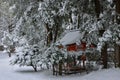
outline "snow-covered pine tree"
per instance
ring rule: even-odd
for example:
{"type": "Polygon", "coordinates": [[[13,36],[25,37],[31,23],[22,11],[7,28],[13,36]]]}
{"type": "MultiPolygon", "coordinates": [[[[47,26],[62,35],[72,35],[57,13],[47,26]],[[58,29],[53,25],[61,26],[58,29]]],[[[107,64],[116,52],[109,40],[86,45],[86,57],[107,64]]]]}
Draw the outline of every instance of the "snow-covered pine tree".
{"type": "MultiPolygon", "coordinates": [[[[15,44],[16,50],[18,49],[16,48],[22,48],[21,51],[20,51],[16,51],[16,55],[15,56],[11,61],[12,64],[17,64],[21,66],[25,66],[25,65],[27,66],[28,65],[33,67],[35,71],[37,71],[37,67],[42,65],[43,62],[40,61],[44,61],[42,57],[43,52],[44,54],[45,46],[44,48],[45,44],[45,32],[44,28],[41,21],[40,23],[39,20],[40,18],[37,12],[38,8],[37,2],[35,0],[35,2],[33,1],[26,5],[23,5],[21,8],[24,6],[25,6],[24,9],[25,7],[23,14],[21,14],[15,18],[19,20],[16,22],[14,31],[11,33],[13,36],[12,41],[13,39],[13,42],[17,44],[15,44]],[[34,45],[36,45],[37,44],[36,48],[34,45]],[[39,66],[38,64],[39,62],[39,66]],[[21,41],[22,40],[24,41],[21,41]]],[[[17,4],[15,5],[22,6],[18,4],[17,4]]]]}
{"type": "Polygon", "coordinates": [[[64,31],[68,25],[72,25],[72,29],[74,29],[79,28],[81,32],[83,32],[85,33],[83,38],[85,39],[88,44],[93,43],[97,45],[98,44],[102,44],[101,47],[101,49],[105,41],[106,42],[116,42],[117,39],[118,41],[119,26],[114,23],[112,23],[114,18],[115,18],[115,13],[114,15],[115,10],[112,2],[111,1],[111,0],[87,0],[66,0],[68,1],[62,0],[31,0],[27,1],[23,0],[12,0],[11,3],[11,4],[16,6],[15,13],[17,14],[14,14],[15,18],[14,25],[15,25],[15,29],[12,34],[14,37],[13,41],[17,41],[14,39],[17,37],[22,37],[24,36],[30,46],[36,44],[38,44],[43,54],[48,48],[48,46],[51,46],[51,43],[54,43],[59,35],[63,32],[61,32],[62,30],[64,31]],[[99,6],[97,5],[100,9],[100,11],[96,11],[96,3],[99,3],[93,1],[99,1],[101,6],[99,6]],[[104,29],[103,30],[105,31],[102,34],[98,31],[100,30],[104,29]],[[44,47],[39,44],[44,43],[44,47]],[[113,26],[117,26],[118,27],[113,27],[113,26]],[[47,43],[47,48],[46,46],[47,43]],[[99,20],[98,18],[99,16],[99,20]],[[108,35],[109,33],[109,37],[108,35]]]}
{"type": "Polygon", "coordinates": [[[12,65],[18,64],[20,66],[32,66],[33,67],[35,71],[37,71],[37,67],[41,67],[42,64],[40,63],[42,63],[41,60],[42,53],[39,51],[39,49],[38,45],[34,45],[32,46],[28,45],[28,42],[24,39],[26,38],[21,38],[20,42],[21,41],[20,45],[21,43],[21,47],[19,46],[20,47],[16,47],[16,54],[12,57],[11,61],[10,61],[12,65]]]}
{"type": "MultiPolygon", "coordinates": [[[[0,45],[4,45],[8,46],[9,44],[4,44],[3,41],[3,37],[5,40],[5,33],[6,35],[8,37],[7,35],[10,35],[6,33],[8,33],[9,28],[8,30],[8,27],[11,23],[11,14],[9,10],[10,5],[9,4],[9,3],[3,0],[1,0],[0,3],[0,37],[1,41],[0,39],[1,44],[0,45]]],[[[9,41],[7,42],[9,43],[9,41]]]]}

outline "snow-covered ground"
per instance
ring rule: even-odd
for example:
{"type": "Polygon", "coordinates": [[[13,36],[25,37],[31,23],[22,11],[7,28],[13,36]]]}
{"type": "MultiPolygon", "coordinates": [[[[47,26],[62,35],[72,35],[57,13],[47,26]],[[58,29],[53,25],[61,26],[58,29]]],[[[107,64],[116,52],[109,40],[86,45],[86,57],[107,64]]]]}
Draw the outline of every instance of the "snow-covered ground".
{"type": "Polygon", "coordinates": [[[36,72],[35,73],[31,67],[23,67],[13,66],[9,65],[9,59],[8,55],[0,52],[0,80],[120,80],[120,69],[110,68],[112,69],[103,70],[95,71],[88,74],[85,73],[79,74],[66,75],[60,76],[53,76],[51,70],[43,70],[36,72]]]}

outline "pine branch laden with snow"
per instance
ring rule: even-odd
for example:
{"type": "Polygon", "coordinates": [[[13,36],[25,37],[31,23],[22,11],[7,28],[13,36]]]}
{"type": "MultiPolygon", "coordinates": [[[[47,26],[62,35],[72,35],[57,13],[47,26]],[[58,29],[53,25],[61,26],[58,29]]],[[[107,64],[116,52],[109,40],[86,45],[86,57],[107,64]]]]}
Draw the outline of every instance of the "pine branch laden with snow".
{"type": "Polygon", "coordinates": [[[41,61],[43,60],[42,57],[43,54],[42,53],[39,49],[39,47],[35,45],[30,47],[29,45],[24,45],[24,46],[16,48],[16,52],[17,51],[15,55],[14,57],[13,55],[13,57],[10,62],[11,62],[12,65],[15,65],[16,64],[20,66],[32,66],[36,72],[38,67],[42,67],[43,62],[41,61]]]}
{"type": "MultiPolygon", "coordinates": [[[[55,41],[51,40],[51,44],[49,44],[49,46],[46,46],[47,42],[48,35],[50,32],[46,33],[46,23],[51,31],[53,40],[55,37],[59,40],[59,36],[67,29],[67,30],[72,29],[79,29],[82,35],[78,36],[81,41],[81,39],[87,42],[88,44],[93,43],[97,45],[98,43],[98,50],[102,50],[101,49],[104,44],[104,42],[114,42],[119,41],[120,37],[120,26],[115,24],[115,14],[116,16],[115,10],[115,6],[114,6],[112,1],[110,0],[104,0],[99,3],[103,6],[103,10],[101,14],[100,12],[100,17],[99,22],[95,15],[94,6],[95,8],[93,1],[91,0],[66,0],[68,1],[62,0],[41,0],[43,1],[35,0],[19,0],[13,1],[15,0],[8,1],[6,0],[6,5],[0,5],[0,13],[4,16],[0,16],[0,26],[2,26],[1,35],[3,30],[5,33],[4,37],[2,37],[3,44],[6,45],[13,45],[13,43],[18,43],[14,45],[18,51],[17,51],[15,56],[12,61],[11,59],[12,64],[17,64],[21,66],[32,66],[36,70],[37,67],[40,66],[48,64],[48,65],[55,62],[55,60],[57,64],[60,60],[62,60],[66,59],[66,54],[67,52],[63,50],[59,50],[55,48],[56,47],[51,45],[55,41]],[[8,33],[6,26],[8,26],[8,22],[11,22],[11,20],[15,27],[11,34],[8,33]],[[99,30],[105,30],[105,32],[100,36],[99,30]],[[10,13],[11,14],[7,13],[7,9],[9,9],[10,13]],[[1,9],[2,9],[5,14],[1,13],[1,9]],[[35,48],[36,43],[39,48],[37,47],[35,48]]],[[[76,36],[74,35],[70,37],[71,40],[67,40],[73,43],[73,39],[76,36]]],[[[79,42],[79,40],[76,41],[79,42]]]]}
{"type": "Polygon", "coordinates": [[[45,53],[47,54],[46,57],[48,60],[46,60],[52,64],[59,64],[60,61],[64,62],[65,60],[66,58],[67,60],[67,51],[66,51],[62,49],[63,50],[59,49],[58,50],[58,46],[57,48],[54,44],[53,46],[49,48],[49,50],[45,53]]]}

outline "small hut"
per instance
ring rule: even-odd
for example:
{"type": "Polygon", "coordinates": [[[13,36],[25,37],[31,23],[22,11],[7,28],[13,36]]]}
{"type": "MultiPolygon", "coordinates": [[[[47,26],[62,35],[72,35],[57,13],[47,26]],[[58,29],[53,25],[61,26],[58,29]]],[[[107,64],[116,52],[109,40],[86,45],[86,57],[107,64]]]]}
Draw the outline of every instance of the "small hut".
{"type": "MultiPolygon", "coordinates": [[[[59,49],[65,49],[69,52],[68,53],[70,56],[67,57],[67,61],[65,62],[68,64],[65,65],[63,70],[64,70],[66,71],[63,71],[63,72],[68,73],[72,73],[81,72],[81,70],[82,70],[86,71],[85,64],[86,57],[85,54],[82,53],[86,53],[85,52],[87,48],[87,45],[85,41],[82,41],[84,34],[84,32],[82,33],[81,34],[79,30],[73,30],[68,32],[56,43],[56,44],[59,49]],[[71,55],[72,52],[72,57],[71,55]]],[[[62,72],[62,70],[58,70],[58,73],[62,74],[62,72]]],[[[92,48],[95,46],[93,45],[88,46],[92,48]]],[[[55,71],[55,69],[53,69],[53,74],[55,71]]],[[[64,61],[63,65],[65,63],[64,61]]],[[[56,71],[57,73],[57,70],[56,71]]]]}
{"type": "Polygon", "coordinates": [[[83,36],[82,32],[81,34],[80,31],[76,30],[73,31],[69,31],[69,32],[65,34],[66,35],[61,38],[63,39],[60,39],[57,43],[58,48],[66,48],[68,52],[69,51],[75,51],[76,52],[81,51],[85,51],[86,47],[86,42],[81,41],[81,40],[83,36]]]}

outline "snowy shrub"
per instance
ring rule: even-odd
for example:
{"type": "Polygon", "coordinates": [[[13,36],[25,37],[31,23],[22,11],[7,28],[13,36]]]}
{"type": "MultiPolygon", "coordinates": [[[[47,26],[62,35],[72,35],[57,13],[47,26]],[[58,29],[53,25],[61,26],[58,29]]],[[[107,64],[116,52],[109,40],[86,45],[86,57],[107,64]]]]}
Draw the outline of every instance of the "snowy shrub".
{"type": "Polygon", "coordinates": [[[17,51],[14,57],[13,55],[13,57],[10,62],[12,63],[10,64],[14,64],[12,65],[17,64],[20,66],[32,66],[33,67],[35,71],[37,71],[37,67],[41,66],[40,58],[41,60],[40,56],[41,58],[41,52],[39,51],[39,47],[37,46],[23,46],[25,47],[21,47],[17,48],[18,53],[17,51]]]}
{"type": "Polygon", "coordinates": [[[58,47],[54,46],[53,47],[52,46],[48,52],[48,55],[47,56],[48,62],[52,63],[50,64],[55,64],[53,63],[57,64],[62,61],[62,62],[66,60],[64,59],[67,59],[67,52],[66,51],[62,49],[63,50],[56,48],[58,47]]]}

